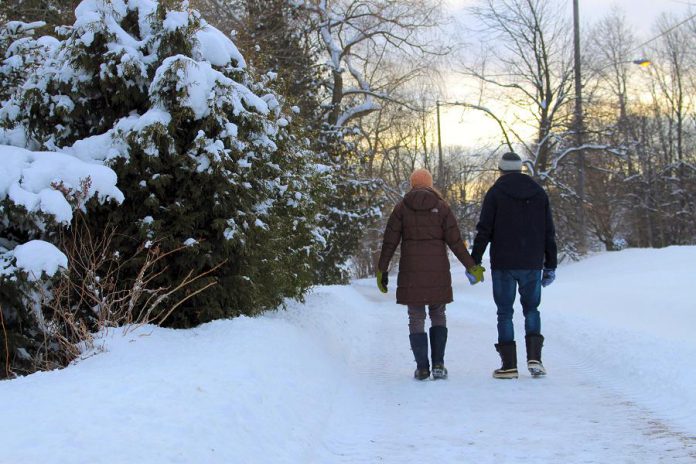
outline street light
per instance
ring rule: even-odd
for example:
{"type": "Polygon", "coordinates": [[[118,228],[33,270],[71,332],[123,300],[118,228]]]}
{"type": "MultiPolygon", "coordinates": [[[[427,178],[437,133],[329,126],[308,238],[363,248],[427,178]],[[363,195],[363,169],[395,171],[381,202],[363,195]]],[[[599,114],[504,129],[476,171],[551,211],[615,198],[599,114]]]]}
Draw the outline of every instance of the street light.
{"type": "Polygon", "coordinates": [[[633,59],[624,61],[615,62],[611,62],[606,64],[598,69],[592,70],[596,73],[599,73],[610,67],[622,64],[631,64],[636,65],[643,68],[647,68],[653,64],[650,59],[642,58],[637,59],[633,59]]]}

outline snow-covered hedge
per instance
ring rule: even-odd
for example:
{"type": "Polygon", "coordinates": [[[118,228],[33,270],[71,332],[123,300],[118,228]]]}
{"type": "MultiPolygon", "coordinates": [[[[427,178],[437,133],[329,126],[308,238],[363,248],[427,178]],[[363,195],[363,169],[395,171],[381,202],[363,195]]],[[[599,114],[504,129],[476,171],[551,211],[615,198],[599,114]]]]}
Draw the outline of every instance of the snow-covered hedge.
{"type": "MultiPolygon", "coordinates": [[[[108,251],[127,257],[144,245],[156,244],[165,254],[153,286],[170,287],[188,275],[198,275],[217,269],[172,299],[190,298],[166,322],[180,327],[276,307],[287,297],[301,297],[312,282],[313,266],[325,241],[325,231],[317,225],[320,206],[312,192],[330,190],[331,174],[293,128],[292,112],[284,109],[283,98],[268,87],[275,75],[258,75],[250,69],[231,39],[209,24],[184,0],[85,0],[77,7],[75,25],[61,28],[56,38],[35,38],[28,33],[5,46],[5,60],[0,68],[0,79],[12,83],[0,110],[0,142],[20,147],[0,151],[1,164],[13,165],[4,192],[7,205],[1,236],[9,230],[33,228],[40,231],[50,217],[55,228],[71,223],[71,208],[82,208],[96,237],[108,222],[118,229],[108,251]],[[70,192],[87,176],[91,181],[79,204],[72,204],[70,192]],[[31,63],[18,73],[20,63],[31,63]]],[[[11,237],[4,245],[8,272],[18,261],[16,247],[24,242],[11,237]]],[[[140,264],[136,261],[123,268],[123,285],[132,282],[140,264]]],[[[49,240],[54,229],[50,227],[33,239],[49,240]]],[[[52,271],[51,263],[65,264],[52,252],[55,259],[38,266],[52,271]]]]}

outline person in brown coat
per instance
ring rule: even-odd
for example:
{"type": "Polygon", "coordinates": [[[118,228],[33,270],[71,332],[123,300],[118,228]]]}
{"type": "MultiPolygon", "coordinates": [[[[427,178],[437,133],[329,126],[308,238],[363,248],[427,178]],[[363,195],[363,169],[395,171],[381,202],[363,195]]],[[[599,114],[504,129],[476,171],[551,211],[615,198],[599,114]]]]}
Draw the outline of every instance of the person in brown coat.
{"type": "Polygon", "coordinates": [[[417,366],[414,377],[422,381],[430,377],[430,365],[428,357],[428,336],[425,332],[426,304],[431,318],[430,341],[434,379],[447,378],[447,371],[444,365],[444,354],[447,338],[445,310],[447,304],[453,301],[448,246],[467,270],[467,275],[472,285],[483,280],[484,268],[474,262],[462,239],[456,219],[450,208],[433,186],[432,174],[423,168],[413,171],[410,180],[412,188],[394,208],[387,222],[377,270],[377,281],[380,291],[387,293],[389,264],[400,242],[401,248],[396,296],[397,303],[408,306],[410,342],[417,366]]]}

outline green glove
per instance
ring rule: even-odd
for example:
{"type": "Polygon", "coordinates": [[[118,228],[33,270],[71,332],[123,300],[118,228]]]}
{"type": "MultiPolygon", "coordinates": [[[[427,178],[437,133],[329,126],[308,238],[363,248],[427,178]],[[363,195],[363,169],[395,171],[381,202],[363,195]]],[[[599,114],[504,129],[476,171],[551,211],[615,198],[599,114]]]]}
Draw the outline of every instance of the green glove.
{"type": "Polygon", "coordinates": [[[376,278],[377,276],[377,285],[379,289],[382,293],[387,293],[388,281],[388,273],[384,273],[380,271],[377,271],[376,278]]]}
{"type": "Polygon", "coordinates": [[[485,268],[480,265],[476,265],[471,267],[466,271],[466,275],[469,280],[471,285],[475,285],[477,283],[484,281],[484,276],[485,268]]]}

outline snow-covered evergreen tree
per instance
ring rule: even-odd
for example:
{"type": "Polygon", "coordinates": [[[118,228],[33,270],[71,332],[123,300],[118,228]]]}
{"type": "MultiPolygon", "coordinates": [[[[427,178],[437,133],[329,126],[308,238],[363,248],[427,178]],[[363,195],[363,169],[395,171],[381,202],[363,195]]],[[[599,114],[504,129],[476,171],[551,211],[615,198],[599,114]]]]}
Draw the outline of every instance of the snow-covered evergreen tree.
{"type": "Polygon", "coordinates": [[[215,5],[214,11],[224,11],[220,18],[236,17],[235,24],[243,24],[236,36],[239,47],[247,51],[255,68],[278,75],[271,86],[284,95],[297,111],[296,119],[301,120],[301,127],[313,150],[319,155],[329,181],[317,186],[314,193],[321,206],[315,217],[326,240],[313,266],[315,283],[332,284],[345,282],[351,274],[350,261],[357,250],[367,224],[379,215],[379,205],[369,203],[367,199],[375,188],[374,182],[361,179],[360,166],[355,161],[358,147],[350,142],[352,129],[328,125],[325,117],[326,107],[323,102],[329,99],[331,86],[326,67],[322,65],[318,43],[313,38],[312,14],[299,3],[287,0],[238,0],[215,5]]]}
{"type": "Polygon", "coordinates": [[[77,7],[75,26],[63,28],[61,40],[47,60],[32,73],[0,112],[0,121],[7,130],[24,130],[28,148],[61,151],[90,162],[105,163],[115,170],[126,201],[117,209],[93,208],[88,217],[96,230],[110,220],[120,231],[117,247],[126,253],[143,242],[152,242],[166,251],[184,248],[168,256],[155,285],[166,286],[192,271],[196,275],[221,265],[215,272],[186,291],[194,293],[216,279],[218,284],[193,297],[169,318],[168,324],[186,326],[221,317],[253,313],[279,305],[285,297],[300,297],[311,283],[312,265],[324,240],[315,219],[318,206],[312,195],[313,188],[327,183],[325,168],[292,129],[292,114],[282,110],[281,98],[267,86],[273,76],[257,76],[250,70],[232,40],[207,23],[183,0],[85,0],[77,7]]]}

